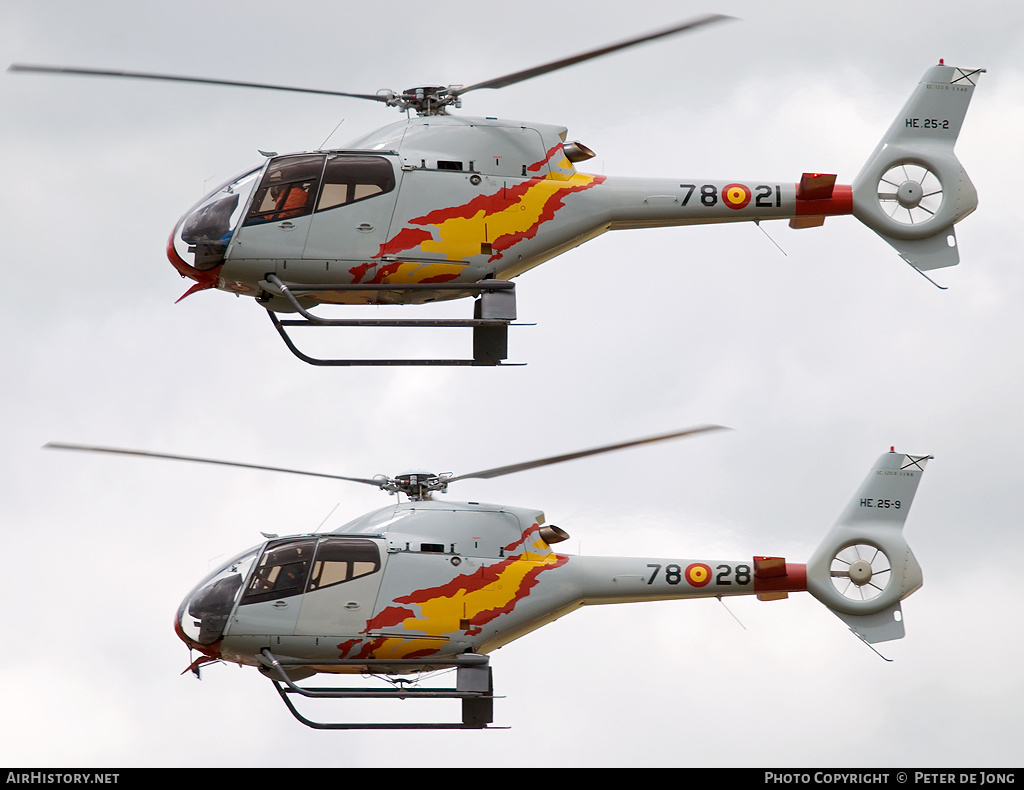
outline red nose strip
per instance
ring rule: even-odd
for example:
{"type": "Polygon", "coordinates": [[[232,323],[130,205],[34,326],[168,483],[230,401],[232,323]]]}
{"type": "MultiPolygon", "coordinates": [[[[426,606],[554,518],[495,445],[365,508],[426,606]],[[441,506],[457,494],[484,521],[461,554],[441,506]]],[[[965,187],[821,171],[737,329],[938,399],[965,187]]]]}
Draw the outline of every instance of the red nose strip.
{"type": "Polygon", "coordinates": [[[167,256],[169,261],[180,274],[195,281],[197,285],[193,286],[177,300],[178,302],[195,292],[216,287],[219,280],[218,274],[214,271],[201,271],[187,264],[178,254],[173,243],[177,226],[169,237],[167,245],[167,256]]]}
{"type": "Polygon", "coordinates": [[[197,642],[188,637],[182,629],[180,621],[183,611],[179,610],[175,617],[174,626],[175,633],[190,649],[195,650],[208,657],[208,660],[215,660],[221,658],[220,645],[220,640],[210,645],[204,645],[197,642]]]}

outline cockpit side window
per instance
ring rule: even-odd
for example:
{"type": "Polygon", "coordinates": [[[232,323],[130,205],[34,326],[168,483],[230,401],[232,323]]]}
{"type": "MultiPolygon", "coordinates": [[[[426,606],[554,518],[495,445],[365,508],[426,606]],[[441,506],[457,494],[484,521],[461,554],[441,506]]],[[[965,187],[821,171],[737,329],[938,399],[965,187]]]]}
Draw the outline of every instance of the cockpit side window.
{"type": "Polygon", "coordinates": [[[322,154],[283,157],[273,160],[268,167],[254,199],[246,221],[247,225],[278,221],[299,217],[312,212],[325,158],[322,154]]]}
{"type": "Polygon", "coordinates": [[[395,186],[394,170],[390,161],[382,157],[372,156],[339,155],[329,158],[324,173],[322,191],[316,206],[316,211],[322,211],[380,195],[393,190],[395,186]]]}
{"type": "Polygon", "coordinates": [[[317,552],[308,586],[310,592],[346,582],[377,572],[381,567],[378,547],[373,541],[354,538],[329,538],[322,541],[317,552]]]}
{"type": "Polygon", "coordinates": [[[242,605],[287,597],[302,594],[306,583],[317,539],[308,539],[286,540],[268,545],[251,576],[241,603],[242,605]]]}

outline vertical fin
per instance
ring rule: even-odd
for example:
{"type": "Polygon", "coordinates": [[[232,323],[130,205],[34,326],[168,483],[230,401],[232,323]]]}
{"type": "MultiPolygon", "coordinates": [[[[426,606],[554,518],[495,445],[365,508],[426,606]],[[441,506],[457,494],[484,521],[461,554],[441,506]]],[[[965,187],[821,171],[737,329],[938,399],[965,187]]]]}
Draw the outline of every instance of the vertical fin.
{"type": "Polygon", "coordinates": [[[941,63],[929,69],[853,183],[853,214],[890,244],[908,263],[923,271],[955,265],[959,262],[954,226],[977,207],[977,192],[953,151],[977,82],[983,69],[970,70],[947,66],[941,63]]]}
{"type": "Polygon", "coordinates": [[[911,455],[890,451],[879,458],[858,490],[807,564],[808,590],[842,619],[866,642],[873,643],[903,638],[904,632],[900,602],[923,585],[922,572],[902,534],[905,521],[928,460],[931,456],[911,455]]]}

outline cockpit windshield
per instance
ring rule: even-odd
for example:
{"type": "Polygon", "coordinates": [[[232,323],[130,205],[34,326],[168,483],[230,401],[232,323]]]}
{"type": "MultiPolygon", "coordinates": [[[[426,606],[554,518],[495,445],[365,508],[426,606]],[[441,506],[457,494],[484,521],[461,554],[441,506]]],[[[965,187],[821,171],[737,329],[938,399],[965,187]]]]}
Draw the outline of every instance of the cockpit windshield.
{"type": "Polygon", "coordinates": [[[263,166],[261,165],[234,177],[210,193],[192,208],[179,223],[174,236],[175,250],[182,259],[187,261],[186,255],[195,254],[193,268],[202,271],[207,271],[221,264],[228,244],[235,229],[238,225],[263,166]]]}
{"type": "Polygon", "coordinates": [[[201,645],[212,644],[221,638],[226,623],[242,585],[261,547],[254,547],[238,555],[212,573],[195,588],[181,605],[178,615],[182,631],[188,638],[201,645]]]}

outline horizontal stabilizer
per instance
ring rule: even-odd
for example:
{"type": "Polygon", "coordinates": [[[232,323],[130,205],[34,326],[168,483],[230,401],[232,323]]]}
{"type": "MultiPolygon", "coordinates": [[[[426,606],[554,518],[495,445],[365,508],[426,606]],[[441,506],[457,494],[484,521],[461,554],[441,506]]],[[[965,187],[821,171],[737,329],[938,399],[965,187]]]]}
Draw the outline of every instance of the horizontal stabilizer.
{"type": "Polygon", "coordinates": [[[804,229],[814,227],[819,227],[823,225],[825,220],[825,215],[811,215],[791,218],[789,222],[789,227],[793,229],[804,229]]]}
{"type": "Polygon", "coordinates": [[[824,200],[832,197],[836,179],[836,174],[804,173],[797,187],[796,200],[824,200]]]}

